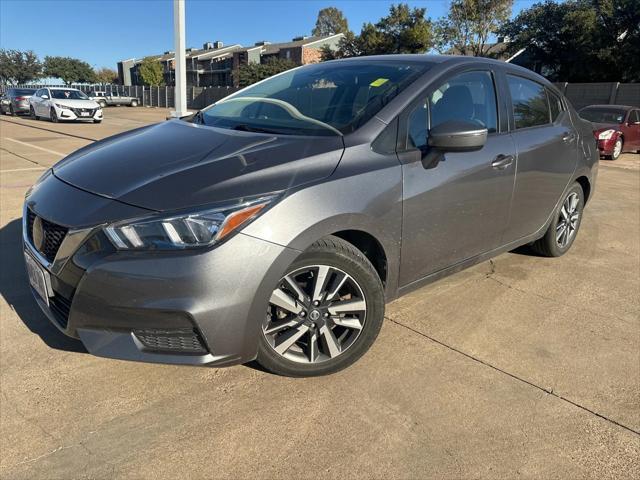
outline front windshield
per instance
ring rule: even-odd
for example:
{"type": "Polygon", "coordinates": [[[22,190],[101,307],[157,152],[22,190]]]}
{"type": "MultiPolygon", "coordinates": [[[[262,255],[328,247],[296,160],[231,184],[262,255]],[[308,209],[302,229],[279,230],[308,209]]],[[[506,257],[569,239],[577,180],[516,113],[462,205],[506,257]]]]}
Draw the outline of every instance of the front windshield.
{"type": "Polygon", "coordinates": [[[411,62],[389,61],[320,63],[289,71],[248,88],[238,94],[222,100],[201,112],[194,120],[210,126],[259,132],[307,135],[341,135],[354,131],[377,113],[391,100],[429,68],[430,64],[411,62]]]}
{"type": "Polygon", "coordinates": [[[625,114],[624,110],[617,109],[595,108],[587,108],[580,111],[580,116],[589,121],[596,123],[600,123],[619,124],[623,122],[625,114]]]}
{"type": "Polygon", "coordinates": [[[88,99],[87,95],[82,92],[78,90],[74,90],[52,89],[51,92],[52,98],[57,99],[79,100],[83,100],[88,99]]]}

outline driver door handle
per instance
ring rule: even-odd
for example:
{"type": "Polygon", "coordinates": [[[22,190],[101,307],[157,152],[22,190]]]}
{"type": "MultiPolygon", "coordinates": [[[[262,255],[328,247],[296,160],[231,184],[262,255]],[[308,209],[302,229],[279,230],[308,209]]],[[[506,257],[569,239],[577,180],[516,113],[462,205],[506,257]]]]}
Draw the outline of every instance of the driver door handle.
{"type": "Polygon", "coordinates": [[[573,142],[573,141],[575,138],[575,134],[567,131],[566,133],[565,131],[562,138],[564,142],[569,143],[573,142]]]}
{"type": "Polygon", "coordinates": [[[512,164],[514,160],[514,155],[505,155],[501,154],[496,156],[491,165],[495,169],[500,170],[504,170],[512,164]]]}

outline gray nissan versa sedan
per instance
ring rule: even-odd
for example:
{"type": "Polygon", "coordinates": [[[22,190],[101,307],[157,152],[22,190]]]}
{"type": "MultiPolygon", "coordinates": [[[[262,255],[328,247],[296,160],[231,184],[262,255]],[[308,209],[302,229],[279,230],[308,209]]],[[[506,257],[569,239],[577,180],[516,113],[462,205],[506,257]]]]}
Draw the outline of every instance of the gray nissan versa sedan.
{"type": "Polygon", "coordinates": [[[561,256],[571,247],[580,225],[584,205],[594,191],[598,154],[591,128],[548,81],[530,71],[498,61],[465,57],[401,55],[347,59],[299,67],[248,87],[187,118],[170,120],[107,138],[76,151],[49,170],[27,193],[23,220],[25,259],[34,298],[52,322],[66,334],[80,339],[89,352],[101,356],[140,361],[225,366],[256,360],[266,369],[283,375],[306,376],[332,373],[353,363],[373,344],[383,321],[385,303],[429,282],[526,243],[543,256],[561,256]]]}

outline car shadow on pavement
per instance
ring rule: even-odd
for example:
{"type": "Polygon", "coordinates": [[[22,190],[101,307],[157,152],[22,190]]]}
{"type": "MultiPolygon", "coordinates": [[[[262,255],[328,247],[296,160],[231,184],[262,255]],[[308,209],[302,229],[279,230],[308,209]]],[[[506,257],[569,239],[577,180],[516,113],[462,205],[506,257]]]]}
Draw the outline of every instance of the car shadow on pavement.
{"type": "Polygon", "coordinates": [[[36,334],[51,348],[67,351],[82,353],[88,353],[80,341],[66,336],[55,327],[41,311],[32,295],[24,265],[22,246],[22,224],[21,219],[15,219],[0,229],[0,293],[4,299],[30,331],[36,334]]]}

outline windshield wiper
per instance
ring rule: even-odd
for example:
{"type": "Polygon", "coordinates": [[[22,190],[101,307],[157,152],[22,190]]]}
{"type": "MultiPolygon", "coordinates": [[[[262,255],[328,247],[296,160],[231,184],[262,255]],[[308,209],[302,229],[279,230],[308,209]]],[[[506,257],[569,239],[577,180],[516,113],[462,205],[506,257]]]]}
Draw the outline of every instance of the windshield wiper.
{"type": "Polygon", "coordinates": [[[230,129],[234,130],[259,133],[282,134],[282,132],[277,131],[258,127],[250,126],[246,124],[237,124],[230,129]]]}

